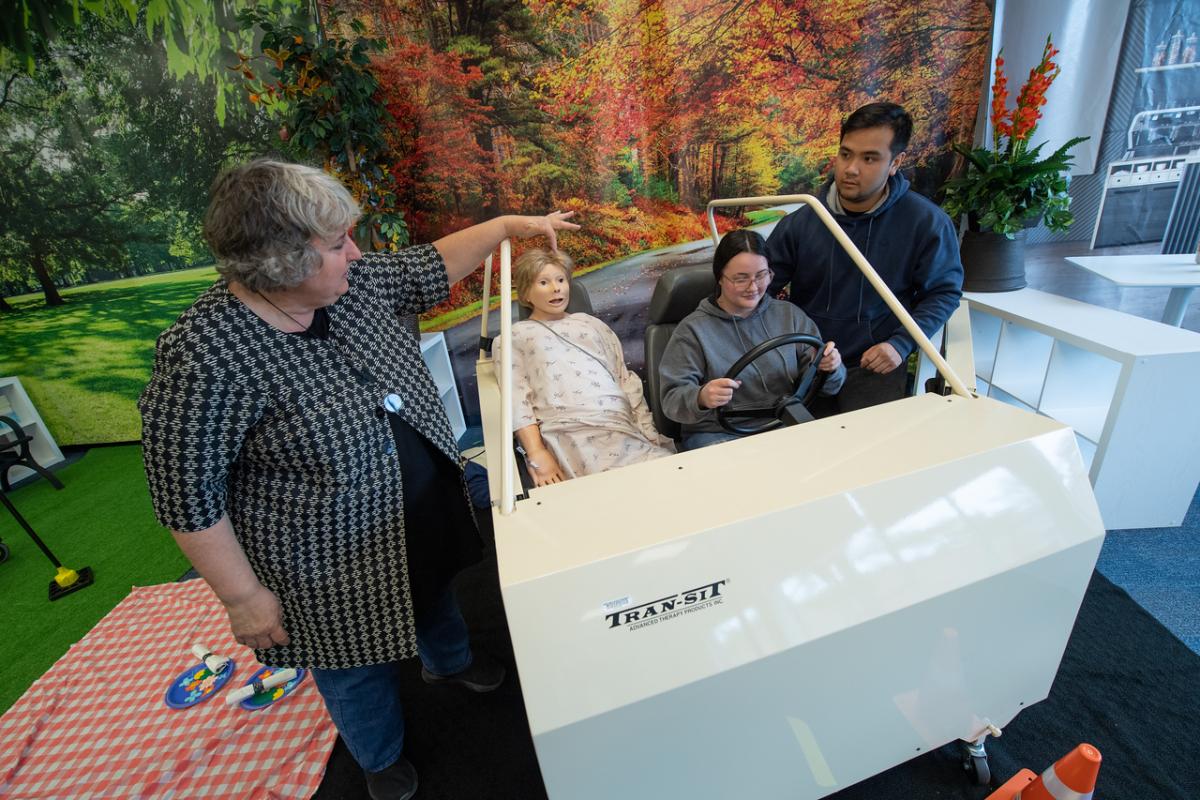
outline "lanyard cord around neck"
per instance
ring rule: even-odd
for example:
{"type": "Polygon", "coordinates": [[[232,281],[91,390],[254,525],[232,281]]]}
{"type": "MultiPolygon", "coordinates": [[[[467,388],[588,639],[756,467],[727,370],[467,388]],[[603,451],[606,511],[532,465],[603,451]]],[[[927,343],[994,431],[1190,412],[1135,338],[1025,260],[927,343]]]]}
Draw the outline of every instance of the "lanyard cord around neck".
{"type": "Polygon", "coordinates": [[[299,320],[294,316],[274,303],[271,299],[261,292],[257,290],[254,290],[256,294],[268,303],[268,304],[300,326],[302,332],[307,331],[311,325],[306,325],[299,320]]]}

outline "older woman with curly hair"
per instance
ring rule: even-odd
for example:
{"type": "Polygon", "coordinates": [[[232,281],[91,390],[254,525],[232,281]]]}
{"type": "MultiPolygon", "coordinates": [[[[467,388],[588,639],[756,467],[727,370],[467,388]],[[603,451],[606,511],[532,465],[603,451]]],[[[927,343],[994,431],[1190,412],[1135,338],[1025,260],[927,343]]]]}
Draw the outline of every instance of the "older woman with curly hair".
{"type": "Polygon", "coordinates": [[[479,537],[467,498],[457,446],[418,343],[398,317],[426,310],[448,297],[450,285],[471,273],[503,238],[545,235],[554,248],[557,231],[577,228],[562,215],[500,217],[398,253],[361,253],[349,233],[361,212],[341,183],[316,168],[261,159],[227,171],[214,182],[204,229],[221,277],[158,339],[152,379],[141,397],[145,467],[157,516],[225,606],[235,640],[253,648],[263,664],[309,668],[343,739],[367,775],[368,788],[375,799],[412,797],[418,784],[415,770],[402,754],[405,730],[395,679],[402,660],[419,655],[426,682],[457,684],[479,693],[497,688],[505,675],[501,663],[473,651],[449,581],[481,552],[479,537]]]}

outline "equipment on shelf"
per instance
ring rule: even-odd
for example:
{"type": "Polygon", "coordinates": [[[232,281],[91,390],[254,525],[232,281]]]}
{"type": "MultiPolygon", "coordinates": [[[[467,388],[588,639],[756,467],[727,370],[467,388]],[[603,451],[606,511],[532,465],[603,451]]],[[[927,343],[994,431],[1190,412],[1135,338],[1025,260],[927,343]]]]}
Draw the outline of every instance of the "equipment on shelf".
{"type": "MultiPolygon", "coordinates": [[[[1200,152],[1200,98],[1196,91],[1196,75],[1200,73],[1200,63],[1190,60],[1173,62],[1165,55],[1149,65],[1137,68],[1139,111],[1133,115],[1126,132],[1126,149],[1122,157],[1106,166],[1102,195],[1091,239],[1092,248],[1152,242],[1164,239],[1179,217],[1195,211],[1194,207],[1180,204],[1179,190],[1191,157],[1200,152]]],[[[1190,248],[1186,245],[1183,250],[1163,248],[1162,253],[1185,252],[1190,248]]],[[[1178,57],[1183,58],[1185,48],[1175,48],[1178,57]]]]}

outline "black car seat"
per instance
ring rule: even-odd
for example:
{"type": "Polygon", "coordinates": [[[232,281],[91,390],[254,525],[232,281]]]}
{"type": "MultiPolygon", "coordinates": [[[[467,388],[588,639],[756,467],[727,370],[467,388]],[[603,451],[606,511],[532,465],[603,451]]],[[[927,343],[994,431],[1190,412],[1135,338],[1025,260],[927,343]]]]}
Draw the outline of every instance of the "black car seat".
{"type": "Polygon", "coordinates": [[[650,303],[645,338],[646,392],[656,428],[662,434],[678,440],[681,434],[680,425],[663,414],[661,407],[661,387],[660,368],[664,351],[677,324],[698,307],[701,300],[712,295],[715,290],[715,281],[711,267],[707,265],[678,268],[665,273],[657,281],[650,303]]]}

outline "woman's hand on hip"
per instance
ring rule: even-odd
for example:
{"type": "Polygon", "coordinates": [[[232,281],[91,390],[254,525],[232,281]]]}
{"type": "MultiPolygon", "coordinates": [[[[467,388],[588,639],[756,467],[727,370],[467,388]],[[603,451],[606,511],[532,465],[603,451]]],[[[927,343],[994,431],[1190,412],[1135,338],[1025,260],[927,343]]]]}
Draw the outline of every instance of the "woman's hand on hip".
{"type": "Polygon", "coordinates": [[[235,602],[225,604],[234,638],[239,643],[255,649],[264,649],[277,645],[285,645],[289,643],[289,638],[282,625],[282,611],[278,599],[273,592],[260,584],[253,592],[235,602]]]}
{"type": "Polygon", "coordinates": [[[515,216],[506,218],[506,233],[511,237],[524,239],[540,235],[546,235],[552,250],[557,251],[557,230],[579,230],[580,226],[568,221],[576,212],[566,212],[556,211],[543,216],[515,216]]]}

